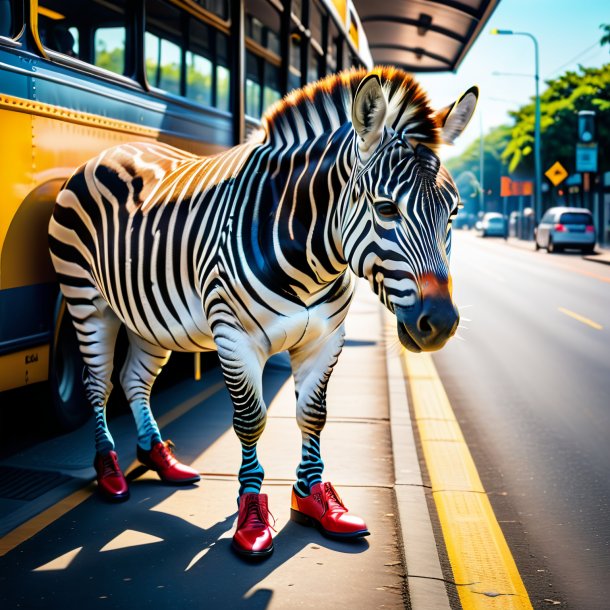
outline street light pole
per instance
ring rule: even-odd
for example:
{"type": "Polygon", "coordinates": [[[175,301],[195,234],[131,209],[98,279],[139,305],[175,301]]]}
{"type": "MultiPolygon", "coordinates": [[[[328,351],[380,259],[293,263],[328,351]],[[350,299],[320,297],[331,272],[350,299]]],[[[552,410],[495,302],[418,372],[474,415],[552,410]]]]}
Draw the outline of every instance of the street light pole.
{"type": "Polygon", "coordinates": [[[479,152],[480,156],[479,163],[479,183],[480,187],[479,206],[480,212],[484,213],[486,212],[485,203],[485,192],[484,169],[484,138],[483,129],[482,112],[483,111],[479,110],[480,136],[480,148],[479,152]]]}
{"type": "Polygon", "coordinates": [[[490,34],[499,35],[516,35],[525,36],[531,39],[534,43],[535,59],[535,110],[534,133],[534,170],[535,174],[534,187],[535,196],[534,207],[535,220],[538,221],[542,215],[541,170],[541,115],[539,85],[539,47],[536,37],[530,33],[526,32],[516,32],[511,30],[497,29],[492,29],[490,34]]]}

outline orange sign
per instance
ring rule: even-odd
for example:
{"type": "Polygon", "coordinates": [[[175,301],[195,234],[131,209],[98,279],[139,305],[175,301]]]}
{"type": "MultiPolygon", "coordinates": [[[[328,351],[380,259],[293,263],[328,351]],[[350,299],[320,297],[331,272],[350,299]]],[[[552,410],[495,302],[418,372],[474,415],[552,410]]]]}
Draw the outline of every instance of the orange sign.
{"type": "Polygon", "coordinates": [[[545,172],[545,176],[551,181],[554,186],[558,186],[568,175],[568,173],[558,160],[545,172]]]}
{"type": "Polygon", "coordinates": [[[533,181],[516,181],[506,176],[501,176],[501,197],[514,196],[527,196],[533,194],[533,181]]]}

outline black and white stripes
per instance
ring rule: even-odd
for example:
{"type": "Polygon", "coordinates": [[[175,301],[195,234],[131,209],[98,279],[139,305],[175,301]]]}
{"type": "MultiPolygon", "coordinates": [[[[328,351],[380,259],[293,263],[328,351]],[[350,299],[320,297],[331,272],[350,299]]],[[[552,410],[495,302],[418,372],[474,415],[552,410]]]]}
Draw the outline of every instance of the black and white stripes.
{"type": "Polygon", "coordinates": [[[289,350],[297,388],[297,420],[303,435],[303,458],[298,470],[298,491],[303,494],[321,478],[320,434],[326,417],[326,385],[343,344],[343,322],[354,290],[350,270],[367,279],[384,304],[397,314],[400,339],[410,349],[437,349],[452,334],[457,319],[451,307],[447,250],[449,219],[457,206],[457,191],[434,152],[443,136],[443,122],[433,113],[422,90],[411,77],[393,68],[378,68],[368,77],[364,71],[341,73],[292,94],[265,113],[262,129],[248,143],[212,157],[200,158],[160,144],[133,143],[109,149],[77,170],[59,195],[50,226],[50,251],[88,370],[87,390],[97,414],[96,441],[98,450],[114,447],[103,414],[109,390],[115,337],[121,323],[127,326],[130,348],[120,379],[134,411],[141,447],[160,437],[149,407],[150,388],[171,351],[217,350],[234,406],[234,428],[244,447],[239,492],[259,491],[264,472],[256,456],[256,444],[265,426],[266,410],[262,397],[262,368],[270,354],[289,350]],[[435,304],[434,320],[424,309],[429,297],[435,304]],[[434,336],[423,332],[427,325],[435,328],[434,336]],[[367,118],[363,128],[355,116],[367,118]]]}

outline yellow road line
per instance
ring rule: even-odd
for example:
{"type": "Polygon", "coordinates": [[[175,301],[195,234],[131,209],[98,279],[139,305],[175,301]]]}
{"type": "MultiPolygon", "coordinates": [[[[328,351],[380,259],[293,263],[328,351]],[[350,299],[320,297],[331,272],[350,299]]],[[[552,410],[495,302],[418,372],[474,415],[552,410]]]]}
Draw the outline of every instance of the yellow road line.
{"type": "MultiPolygon", "coordinates": [[[[89,482],[86,486],[72,493],[32,518],[20,525],[0,539],[0,558],[4,555],[35,535],[86,500],[96,491],[96,485],[89,482]]],[[[173,408],[167,413],[158,419],[158,427],[162,429],[223,388],[226,384],[222,381],[217,383],[173,408]]],[[[125,472],[130,471],[140,465],[136,459],[125,472]]]]}
{"type": "Polygon", "coordinates": [[[570,317],[597,330],[602,330],[603,328],[601,325],[587,318],[569,310],[559,306],[558,310],[562,313],[570,317]]]}
{"type": "Polygon", "coordinates": [[[433,493],[446,546],[463,610],[493,609],[514,610],[532,610],[532,605],[513,558],[484,489],[471,455],[430,355],[404,352],[403,362],[433,493]]]}
{"type": "Polygon", "coordinates": [[[547,261],[550,265],[559,268],[563,269],[588,277],[592,278],[605,283],[610,283],[610,278],[594,273],[582,270],[576,269],[567,265],[555,262],[547,261]]]}

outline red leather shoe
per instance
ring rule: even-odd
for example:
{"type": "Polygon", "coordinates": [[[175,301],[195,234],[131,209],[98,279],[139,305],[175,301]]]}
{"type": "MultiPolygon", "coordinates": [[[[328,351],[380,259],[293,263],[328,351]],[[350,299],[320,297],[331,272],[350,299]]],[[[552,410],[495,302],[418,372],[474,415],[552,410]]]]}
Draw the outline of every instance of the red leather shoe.
{"type": "Polygon", "coordinates": [[[119,466],[116,452],[112,450],[105,454],[96,453],[94,461],[94,465],[97,475],[98,491],[105,499],[116,502],[125,500],[129,498],[129,490],[127,482],[119,466]]]}
{"type": "Polygon", "coordinates": [[[153,445],[149,451],[142,449],[138,444],[137,449],[137,459],[144,465],[151,470],[155,471],[164,482],[176,484],[186,484],[196,482],[200,480],[200,476],[198,472],[192,468],[179,462],[175,457],[173,453],[174,444],[169,440],[165,442],[159,442],[153,445]]]}
{"type": "Polygon", "coordinates": [[[365,523],[361,518],[348,514],[348,511],[331,483],[327,482],[315,484],[310,491],[310,495],[303,498],[297,495],[293,487],[292,491],[291,512],[291,520],[303,525],[316,527],[322,534],[330,538],[341,539],[353,539],[368,536],[369,532],[365,523]]]}
{"type": "Polygon", "coordinates": [[[273,544],[271,531],[272,527],[269,522],[268,498],[267,494],[245,493],[240,497],[237,527],[232,542],[232,547],[237,554],[248,559],[262,559],[270,556],[273,551],[273,544]]]}

